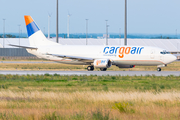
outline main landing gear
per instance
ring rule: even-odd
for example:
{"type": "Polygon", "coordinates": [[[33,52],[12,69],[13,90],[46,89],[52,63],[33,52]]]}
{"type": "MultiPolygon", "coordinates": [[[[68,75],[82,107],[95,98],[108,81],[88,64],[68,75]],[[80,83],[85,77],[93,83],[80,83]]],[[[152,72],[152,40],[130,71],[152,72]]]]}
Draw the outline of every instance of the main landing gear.
{"type": "Polygon", "coordinates": [[[106,71],[108,69],[106,68],[100,68],[101,71],[106,71]]]}
{"type": "Polygon", "coordinates": [[[94,70],[94,66],[88,66],[87,69],[89,71],[93,71],[94,70]]]}
{"type": "Polygon", "coordinates": [[[161,68],[158,67],[157,70],[159,73],[161,70],[161,68]]]}
{"type": "MultiPolygon", "coordinates": [[[[93,71],[94,70],[94,66],[88,66],[87,69],[89,71],[93,71]]],[[[100,68],[101,71],[106,71],[108,69],[106,68],[100,68]]]]}

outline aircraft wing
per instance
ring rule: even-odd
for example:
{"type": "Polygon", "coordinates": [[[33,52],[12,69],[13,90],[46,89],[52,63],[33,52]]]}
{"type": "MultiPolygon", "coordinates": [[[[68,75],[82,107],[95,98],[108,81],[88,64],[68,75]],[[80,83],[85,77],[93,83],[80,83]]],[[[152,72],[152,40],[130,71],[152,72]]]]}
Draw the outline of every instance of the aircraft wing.
{"type": "Polygon", "coordinates": [[[22,46],[9,44],[9,46],[20,47],[20,48],[33,49],[37,49],[39,48],[28,46],[22,46]]]}
{"type": "Polygon", "coordinates": [[[80,61],[85,62],[92,62],[95,60],[92,58],[83,57],[75,56],[63,55],[55,54],[51,54],[47,53],[47,55],[50,55],[62,58],[67,59],[71,59],[80,61]]]}

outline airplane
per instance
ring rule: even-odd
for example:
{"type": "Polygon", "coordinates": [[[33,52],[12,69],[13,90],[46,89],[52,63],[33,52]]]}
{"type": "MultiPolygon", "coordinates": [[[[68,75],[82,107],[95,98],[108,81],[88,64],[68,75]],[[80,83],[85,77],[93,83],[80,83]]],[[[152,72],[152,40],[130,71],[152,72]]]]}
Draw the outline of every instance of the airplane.
{"type": "Polygon", "coordinates": [[[58,43],[56,43],[47,39],[34,21],[31,16],[26,15],[25,17],[24,15],[28,35],[30,46],[22,46],[9,44],[12,46],[24,48],[30,53],[38,57],[39,58],[41,58],[61,63],[77,65],[88,65],[87,70],[93,72],[94,68],[98,68],[102,71],[105,71],[113,65],[114,65],[120,68],[133,68],[136,66],[157,66],[157,71],[161,71],[161,68],[166,66],[171,63],[177,59],[176,57],[165,50],[160,48],[147,46],[111,46],[103,45],[99,46],[91,45],[62,45],[58,43]]]}

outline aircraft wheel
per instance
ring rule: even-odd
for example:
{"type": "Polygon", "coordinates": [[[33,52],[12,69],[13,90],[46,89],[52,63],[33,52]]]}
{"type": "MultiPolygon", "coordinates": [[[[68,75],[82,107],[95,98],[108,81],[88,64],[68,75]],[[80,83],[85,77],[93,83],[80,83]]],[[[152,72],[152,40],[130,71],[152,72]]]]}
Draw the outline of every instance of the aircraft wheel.
{"type": "Polygon", "coordinates": [[[108,69],[106,68],[100,68],[101,71],[106,71],[108,69]]]}
{"type": "Polygon", "coordinates": [[[88,66],[87,69],[89,71],[93,71],[94,70],[94,66],[88,66]]]}
{"type": "Polygon", "coordinates": [[[91,66],[91,70],[93,71],[94,70],[94,66],[91,66]]]}
{"type": "Polygon", "coordinates": [[[157,71],[160,72],[161,70],[161,68],[157,68],[157,71]]]}

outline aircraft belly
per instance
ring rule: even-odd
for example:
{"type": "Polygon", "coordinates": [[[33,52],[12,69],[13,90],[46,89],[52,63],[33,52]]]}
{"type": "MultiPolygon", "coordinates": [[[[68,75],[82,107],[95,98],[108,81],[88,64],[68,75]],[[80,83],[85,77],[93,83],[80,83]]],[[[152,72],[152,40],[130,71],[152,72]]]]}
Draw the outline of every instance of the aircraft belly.
{"type": "Polygon", "coordinates": [[[127,60],[122,60],[124,61],[120,60],[118,61],[114,61],[114,64],[118,65],[119,64],[130,65],[134,65],[145,66],[143,65],[148,66],[154,66],[164,64],[162,62],[158,61],[154,61],[148,60],[150,61],[146,60],[142,61],[144,60],[140,61],[142,60],[133,60],[135,61],[127,60]]]}

